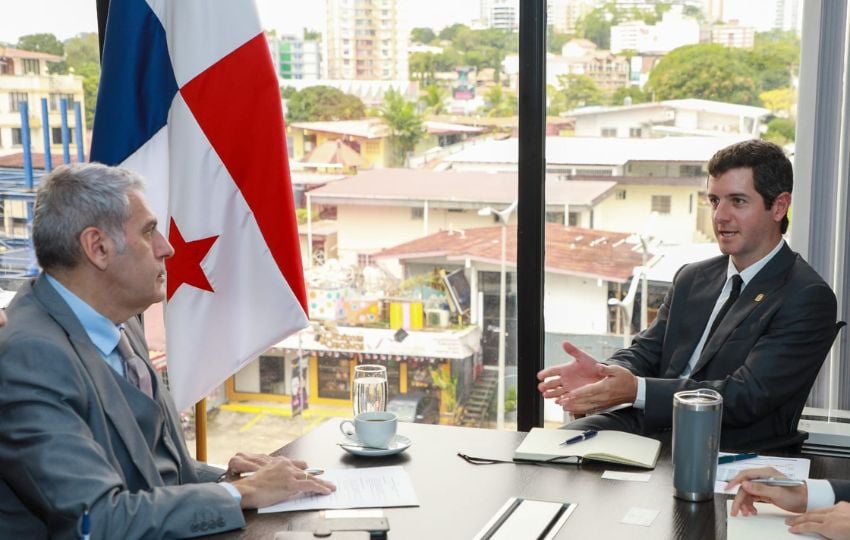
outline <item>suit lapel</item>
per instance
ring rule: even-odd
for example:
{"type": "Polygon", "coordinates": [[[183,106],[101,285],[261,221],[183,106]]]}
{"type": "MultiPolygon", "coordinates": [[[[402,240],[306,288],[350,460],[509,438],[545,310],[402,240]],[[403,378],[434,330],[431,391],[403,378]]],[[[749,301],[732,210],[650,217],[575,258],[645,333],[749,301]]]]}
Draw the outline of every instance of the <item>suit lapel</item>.
{"type": "Polygon", "coordinates": [[[733,331],[766,299],[777,293],[787,280],[787,272],[793,264],[796,256],[786,244],[774,257],[747,285],[742,291],[741,295],[720,323],[710,340],[705,344],[702,352],[692,372],[694,374],[704,367],[714,356],[733,331]]]}
{"type": "Polygon", "coordinates": [[[134,464],[151,487],[163,484],[150,453],[137,450],[141,448],[147,448],[147,444],[135,421],[135,417],[115,379],[110,367],[103,359],[98,350],[92,343],[79,321],[61,297],[42,275],[33,284],[34,293],[53,319],[64,329],[82,364],[91,377],[103,410],[127,449],[128,453],[134,464]]]}
{"type": "Polygon", "coordinates": [[[726,271],[728,264],[728,258],[723,257],[716,265],[706,268],[697,274],[691,285],[690,291],[686,291],[689,315],[682,320],[680,335],[676,338],[676,345],[666,371],[662,376],[666,378],[676,378],[683,372],[695,349],[705,329],[709,317],[726,279],[726,271]]]}

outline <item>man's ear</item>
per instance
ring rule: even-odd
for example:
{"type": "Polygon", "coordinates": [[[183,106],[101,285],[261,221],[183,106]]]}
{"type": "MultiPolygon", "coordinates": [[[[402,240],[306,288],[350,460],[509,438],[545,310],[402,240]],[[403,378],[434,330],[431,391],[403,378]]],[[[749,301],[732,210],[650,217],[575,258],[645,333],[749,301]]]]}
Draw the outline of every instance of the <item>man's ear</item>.
{"type": "Polygon", "coordinates": [[[774,200],[773,205],[770,210],[776,222],[781,221],[784,216],[786,216],[791,204],[791,194],[788,192],[781,192],[774,200]]]}
{"type": "Polygon", "coordinates": [[[80,244],[84,259],[100,270],[106,270],[111,255],[114,249],[114,244],[111,238],[105,232],[94,226],[85,228],[80,234],[80,244]]]}

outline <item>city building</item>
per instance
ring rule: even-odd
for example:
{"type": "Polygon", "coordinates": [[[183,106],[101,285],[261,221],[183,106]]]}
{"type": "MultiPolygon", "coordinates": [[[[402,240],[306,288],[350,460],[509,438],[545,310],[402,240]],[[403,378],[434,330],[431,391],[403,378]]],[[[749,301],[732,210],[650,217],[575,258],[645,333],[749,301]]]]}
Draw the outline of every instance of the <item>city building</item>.
{"type": "Polygon", "coordinates": [[[755,29],[750,26],[741,26],[737,20],[732,20],[725,24],[716,24],[711,27],[711,33],[710,37],[711,43],[718,44],[728,47],[750,49],[754,46],[755,34],[755,29]]]}
{"type": "MultiPolygon", "coordinates": [[[[415,169],[384,169],[365,171],[307,192],[307,206],[320,213],[330,206],[335,209],[337,228],[337,256],[342,264],[364,266],[369,264],[373,255],[388,246],[403,243],[441,231],[491,226],[494,218],[478,214],[479,210],[488,207],[507,207],[516,197],[516,175],[481,172],[449,172],[415,169]]],[[[577,182],[558,180],[557,176],[550,176],[547,183],[547,219],[556,223],[590,227],[594,209],[613,192],[615,182],[611,179],[577,182]]]]}
{"type": "Polygon", "coordinates": [[[662,19],[653,25],[648,25],[644,21],[636,20],[624,22],[611,27],[610,49],[612,54],[617,54],[623,51],[630,50],[641,54],[646,53],[667,53],[674,49],[685,45],[699,43],[700,37],[700,29],[698,21],[694,18],[682,16],[682,6],[675,5],[662,15],[662,19]]]}
{"type": "MultiPolygon", "coordinates": [[[[592,212],[580,218],[576,225],[589,228],[630,233],[651,228],[653,236],[667,243],[707,242],[713,237],[710,208],[704,196],[707,162],[716,151],[746,137],[682,137],[645,138],[546,137],[547,173],[562,181],[605,180],[616,182],[613,192],[593,205],[592,212]]],[[[450,170],[466,172],[517,173],[517,139],[482,142],[446,158],[450,170]]],[[[547,189],[554,183],[548,179],[547,189]]]]}
{"type": "MultiPolygon", "coordinates": [[[[590,77],[603,91],[610,92],[629,84],[629,63],[625,56],[614,55],[609,51],[600,49],[591,41],[584,39],[572,39],[562,47],[561,55],[547,54],[546,75],[546,84],[557,88],[561,86],[560,77],[566,75],[584,75],[590,77]]],[[[519,68],[519,57],[515,54],[506,55],[503,64],[503,72],[509,79],[510,87],[515,90],[518,84],[519,68]]]]}
{"type": "Polygon", "coordinates": [[[326,0],[326,34],[324,38],[326,71],[323,77],[329,79],[408,80],[408,49],[409,29],[402,21],[400,0],[326,0]]]}
{"type": "Polygon", "coordinates": [[[295,36],[267,37],[276,74],[283,80],[305,80],[316,81],[322,77],[321,43],[316,40],[306,40],[300,39],[295,36]]]}
{"type": "Polygon", "coordinates": [[[23,102],[28,103],[31,148],[35,152],[44,152],[44,130],[41,100],[46,99],[48,111],[49,145],[55,151],[62,147],[61,102],[67,99],[68,109],[67,121],[69,144],[76,144],[74,102],[81,103],[81,121],[85,123],[85,109],[82,78],[71,74],[57,75],[48,73],[48,64],[61,61],[62,57],[41,53],[0,47],[0,155],[22,151],[22,125],[20,109],[23,102]]]}
{"type": "Polygon", "coordinates": [[[519,0],[482,0],[482,11],[486,11],[486,18],[488,27],[514,32],[518,31],[519,21],[519,0]]]}
{"type": "Polygon", "coordinates": [[[579,137],[601,137],[638,138],[670,136],[707,136],[728,137],[733,134],[758,137],[765,128],[764,120],[770,115],[770,111],[764,108],[698,99],[680,99],[630,105],[605,107],[601,106],[585,107],[571,111],[570,116],[575,119],[575,135],[579,137]]]}

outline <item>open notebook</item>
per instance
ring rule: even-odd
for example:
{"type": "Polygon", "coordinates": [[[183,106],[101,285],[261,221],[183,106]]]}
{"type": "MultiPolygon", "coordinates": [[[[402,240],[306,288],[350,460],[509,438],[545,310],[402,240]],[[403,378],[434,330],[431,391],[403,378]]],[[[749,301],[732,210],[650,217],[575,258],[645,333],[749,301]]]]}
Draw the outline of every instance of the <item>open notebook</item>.
{"type": "Polygon", "coordinates": [[[601,431],[593,438],[569,445],[561,445],[564,441],[576,435],[580,435],[582,431],[555,429],[533,428],[514,453],[514,461],[549,461],[555,463],[577,463],[584,459],[609,462],[651,469],[655,467],[660,450],[660,442],[650,438],[619,431],[601,431]]]}

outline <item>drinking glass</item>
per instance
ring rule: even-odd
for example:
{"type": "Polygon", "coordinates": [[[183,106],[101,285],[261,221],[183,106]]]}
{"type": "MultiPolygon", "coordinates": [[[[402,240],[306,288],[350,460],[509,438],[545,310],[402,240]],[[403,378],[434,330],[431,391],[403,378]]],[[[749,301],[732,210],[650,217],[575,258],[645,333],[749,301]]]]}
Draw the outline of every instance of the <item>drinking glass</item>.
{"type": "Polygon", "coordinates": [[[388,389],[386,367],[379,365],[364,364],[355,366],[354,382],[352,392],[353,408],[355,416],[363,412],[380,411],[386,411],[388,389]]]}

